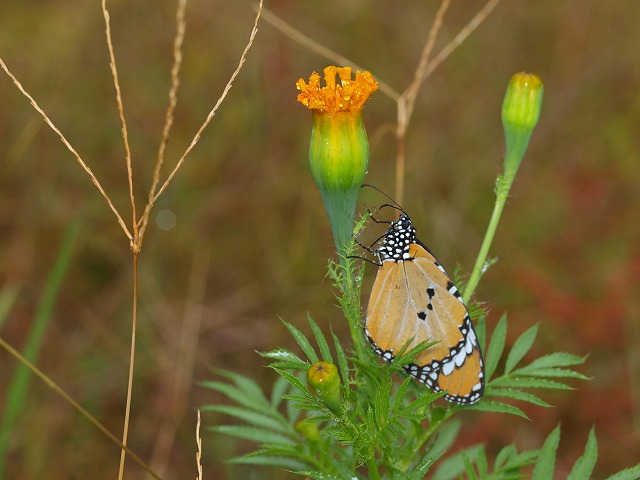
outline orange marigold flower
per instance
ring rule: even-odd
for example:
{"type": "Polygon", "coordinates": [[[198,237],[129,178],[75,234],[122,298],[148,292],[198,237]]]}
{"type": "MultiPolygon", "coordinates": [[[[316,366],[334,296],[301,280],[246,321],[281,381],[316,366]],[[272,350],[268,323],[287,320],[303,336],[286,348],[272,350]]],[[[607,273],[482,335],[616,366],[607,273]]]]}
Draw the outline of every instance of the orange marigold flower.
{"type": "Polygon", "coordinates": [[[356,71],[355,81],[351,79],[352,68],[346,67],[327,66],[324,70],[325,87],[320,87],[320,76],[316,71],[311,75],[308,84],[301,78],[296,82],[296,87],[300,91],[297,98],[303,105],[312,110],[320,110],[328,113],[349,112],[355,113],[361,109],[372,93],[378,89],[378,85],[369,71],[356,71]],[[340,78],[340,82],[336,82],[336,76],[340,78]]]}

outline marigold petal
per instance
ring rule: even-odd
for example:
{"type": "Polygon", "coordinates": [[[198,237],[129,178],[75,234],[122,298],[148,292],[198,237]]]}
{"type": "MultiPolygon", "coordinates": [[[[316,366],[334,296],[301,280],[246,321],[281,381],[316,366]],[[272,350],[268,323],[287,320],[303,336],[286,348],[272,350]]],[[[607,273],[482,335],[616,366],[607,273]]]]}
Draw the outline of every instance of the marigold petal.
{"type": "Polygon", "coordinates": [[[344,67],[328,66],[323,70],[325,83],[324,87],[320,87],[320,76],[317,72],[313,72],[309,79],[308,85],[301,77],[295,84],[299,92],[297,100],[309,109],[323,111],[329,113],[348,112],[355,113],[360,110],[371,95],[378,87],[377,83],[369,71],[356,71],[355,80],[351,78],[352,71],[351,67],[344,67]],[[336,78],[339,77],[339,83],[336,78]]]}

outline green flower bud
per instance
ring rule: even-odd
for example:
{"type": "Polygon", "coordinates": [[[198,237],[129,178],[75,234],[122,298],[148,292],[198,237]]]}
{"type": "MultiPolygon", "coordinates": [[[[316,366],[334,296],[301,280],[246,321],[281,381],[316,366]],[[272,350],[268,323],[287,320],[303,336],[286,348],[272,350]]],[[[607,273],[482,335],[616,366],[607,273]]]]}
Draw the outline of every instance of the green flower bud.
{"type": "Polygon", "coordinates": [[[316,423],[307,422],[306,420],[302,420],[295,424],[295,429],[311,442],[318,442],[321,438],[319,429],[316,423]]]}
{"type": "Polygon", "coordinates": [[[502,121],[505,134],[506,148],[504,163],[504,181],[510,185],[513,181],[526,150],[533,130],[539,119],[543,96],[543,85],[540,78],[536,75],[521,72],[513,76],[507,88],[502,108],[502,121]]]}
{"type": "Polygon", "coordinates": [[[341,397],[340,390],[340,378],[338,374],[337,367],[331,363],[323,361],[314,364],[308,369],[307,376],[308,383],[313,389],[322,402],[335,414],[340,414],[341,397]]]}
{"type": "Polygon", "coordinates": [[[321,193],[329,218],[338,252],[343,251],[350,243],[358,193],[367,171],[369,155],[368,140],[362,118],[362,107],[372,93],[378,88],[377,83],[369,72],[357,71],[355,80],[351,80],[351,68],[330,66],[324,69],[325,87],[320,87],[320,75],[315,72],[311,75],[308,85],[302,78],[297,81],[296,86],[299,91],[298,100],[313,112],[313,123],[309,153],[310,165],[313,177],[321,193]],[[335,81],[338,75],[340,82],[335,81]]]}

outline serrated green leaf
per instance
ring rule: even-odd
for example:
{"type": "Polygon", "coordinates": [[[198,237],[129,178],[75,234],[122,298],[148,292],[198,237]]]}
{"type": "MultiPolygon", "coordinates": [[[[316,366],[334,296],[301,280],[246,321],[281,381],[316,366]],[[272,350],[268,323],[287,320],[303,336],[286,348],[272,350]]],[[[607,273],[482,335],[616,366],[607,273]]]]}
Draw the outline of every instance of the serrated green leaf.
{"type": "MultiPolygon", "coordinates": [[[[414,411],[423,409],[427,406],[431,404],[436,400],[444,395],[444,392],[438,393],[425,392],[419,397],[408,404],[402,411],[402,415],[405,416],[414,411]]],[[[423,416],[420,418],[424,418],[424,414],[423,416]]]]}
{"type": "Polygon", "coordinates": [[[481,402],[473,405],[465,406],[465,410],[471,410],[487,412],[500,413],[505,413],[515,415],[527,419],[529,419],[523,411],[516,407],[511,405],[496,401],[490,400],[485,400],[481,402]]]}
{"type": "Polygon", "coordinates": [[[525,331],[514,343],[507,357],[505,365],[505,374],[509,374],[528,352],[533,344],[537,335],[538,327],[539,326],[535,325],[534,326],[525,331]]]}
{"type": "Polygon", "coordinates": [[[575,463],[567,479],[568,480],[581,480],[590,478],[598,458],[598,446],[594,428],[592,427],[589,433],[587,441],[583,455],[575,463]]]}
{"type": "Polygon", "coordinates": [[[248,409],[240,407],[225,405],[208,405],[201,408],[202,411],[209,411],[219,413],[233,417],[255,426],[284,433],[289,433],[290,431],[288,424],[284,418],[276,411],[270,416],[248,409]]]}
{"type": "Polygon", "coordinates": [[[484,450],[484,445],[475,445],[442,460],[432,479],[433,480],[449,480],[457,478],[460,475],[465,472],[464,459],[465,455],[469,460],[474,461],[480,451],[484,450]]]}
{"type": "Polygon", "coordinates": [[[337,362],[340,372],[341,377],[346,385],[347,381],[348,383],[349,375],[348,362],[343,348],[338,337],[337,337],[333,331],[331,332],[336,353],[337,358],[337,362]]]}
{"type": "Polygon", "coordinates": [[[295,459],[284,457],[262,456],[257,456],[253,457],[247,456],[241,456],[229,460],[230,463],[238,464],[251,465],[276,467],[281,469],[294,471],[302,469],[309,466],[307,463],[299,461],[295,459]]]}
{"type": "Polygon", "coordinates": [[[308,389],[296,376],[285,370],[282,370],[278,368],[273,368],[277,373],[283,377],[296,389],[305,395],[312,397],[308,389]]]}
{"type": "Polygon", "coordinates": [[[489,380],[492,376],[496,369],[503,352],[506,339],[507,329],[507,319],[506,313],[501,316],[493,332],[491,339],[485,358],[485,374],[486,380],[489,380]]]}
{"type": "Polygon", "coordinates": [[[207,427],[211,430],[214,431],[238,438],[249,440],[259,444],[296,444],[293,440],[284,435],[260,428],[242,425],[221,425],[217,426],[207,427]]]}
{"type": "Polygon", "coordinates": [[[309,402],[313,403],[317,400],[309,393],[304,394],[306,395],[288,394],[283,395],[283,399],[294,402],[309,402]]]}
{"type": "Polygon", "coordinates": [[[530,393],[521,390],[509,389],[496,388],[492,388],[487,391],[486,395],[491,396],[507,398],[524,401],[539,406],[546,407],[550,407],[552,406],[538,397],[530,393]]]}
{"type": "Polygon", "coordinates": [[[199,383],[201,386],[218,392],[223,394],[240,405],[255,410],[267,413],[272,411],[271,406],[267,408],[260,404],[254,404],[253,399],[244,392],[232,385],[216,381],[207,381],[199,383]]]}
{"type": "Polygon", "coordinates": [[[498,470],[507,463],[509,459],[513,457],[517,452],[516,448],[514,444],[510,444],[510,445],[503,447],[498,454],[495,459],[494,464],[494,470],[498,470]]]}
{"type": "Polygon", "coordinates": [[[560,425],[558,425],[548,436],[540,450],[539,456],[533,470],[531,480],[546,480],[554,478],[556,454],[557,449],[560,439],[560,425]]]}
{"type": "MultiPolygon", "coordinates": [[[[518,471],[522,468],[534,464],[537,459],[539,454],[539,450],[533,450],[520,453],[508,459],[505,465],[498,470],[493,473],[506,473],[511,472],[518,471]]],[[[519,479],[523,476],[518,473],[516,477],[519,479]]],[[[511,477],[504,477],[507,478],[513,478],[511,477]]]]}
{"type": "Polygon", "coordinates": [[[462,423],[459,419],[452,419],[445,423],[439,430],[432,444],[429,449],[434,455],[434,461],[446,452],[454,443],[461,429],[462,423]]]}
{"type": "Polygon", "coordinates": [[[516,388],[541,388],[548,389],[569,390],[573,390],[573,387],[557,381],[532,377],[500,377],[492,382],[492,387],[516,388]]]}
{"type": "Polygon", "coordinates": [[[514,370],[511,375],[520,375],[540,377],[563,378],[571,378],[583,380],[589,380],[589,377],[575,371],[563,368],[541,368],[531,369],[528,367],[523,367],[523,368],[514,370]]]}
{"type": "Polygon", "coordinates": [[[606,480],[637,480],[640,476],[640,462],[639,464],[616,473],[607,478],[606,480]]]}
{"type": "Polygon", "coordinates": [[[260,356],[277,361],[269,366],[277,365],[275,366],[284,365],[292,365],[287,369],[293,369],[306,371],[311,365],[310,363],[303,360],[293,353],[285,349],[277,349],[267,352],[258,352],[260,356]]]}
{"type": "Polygon", "coordinates": [[[256,382],[249,378],[237,373],[225,370],[217,370],[217,373],[232,380],[238,388],[247,398],[251,398],[255,408],[265,411],[270,411],[271,406],[262,389],[256,382]]]}
{"type": "MultiPolygon", "coordinates": [[[[476,458],[475,462],[478,472],[478,477],[483,479],[488,477],[488,462],[485,450],[481,450],[478,454],[476,458]]],[[[475,475],[475,470],[472,464],[471,466],[471,470],[475,475]]]]}
{"type": "Polygon", "coordinates": [[[583,357],[564,352],[556,352],[539,357],[524,368],[541,368],[564,367],[574,366],[583,364],[586,360],[587,356],[583,356],[583,357]]]}
{"type": "Polygon", "coordinates": [[[274,369],[294,371],[306,371],[310,368],[311,364],[304,362],[303,363],[283,361],[284,362],[276,361],[269,364],[268,367],[274,369]]]}
{"type": "Polygon", "coordinates": [[[464,466],[464,470],[466,474],[466,478],[469,480],[478,480],[478,476],[473,464],[473,463],[469,457],[464,453],[463,454],[462,458],[463,460],[464,466]]]}
{"type": "Polygon", "coordinates": [[[313,319],[308,315],[308,320],[313,333],[321,355],[322,359],[323,360],[330,363],[334,363],[327,341],[324,335],[321,330],[313,319]]]}
{"type": "Polygon", "coordinates": [[[430,450],[426,452],[418,462],[415,468],[411,470],[409,474],[406,478],[406,480],[422,480],[426,478],[426,474],[436,461],[444,454],[444,450],[440,451],[439,453],[430,449],[430,450]]]}
{"type": "Polygon", "coordinates": [[[300,470],[294,472],[295,474],[313,479],[314,480],[345,480],[345,478],[359,478],[352,474],[351,477],[338,477],[334,475],[325,473],[321,471],[313,470],[300,470]]]}
{"type": "Polygon", "coordinates": [[[406,391],[411,381],[411,377],[406,377],[396,391],[395,394],[393,406],[393,414],[398,415],[401,410],[402,403],[405,397],[406,391]]]}
{"type": "Polygon", "coordinates": [[[299,443],[294,445],[288,444],[266,444],[253,451],[241,456],[246,458],[263,456],[284,457],[282,456],[298,458],[303,461],[304,449],[299,443]]]}
{"type": "Polygon", "coordinates": [[[271,395],[271,404],[275,409],[280,405],[283,399],[283,396],[289,388],[289,383],[284,378],[280,376],[275,380],[271,395]]]}
{"type": "Polygon", "coordinates": [[[304,334],[294,326],[286,321],[282,320],[283,323],[292,335],[294,339],[311,363],[315,363],[319,361],[319,358],[316,353],[312,346],[304,334]]]}

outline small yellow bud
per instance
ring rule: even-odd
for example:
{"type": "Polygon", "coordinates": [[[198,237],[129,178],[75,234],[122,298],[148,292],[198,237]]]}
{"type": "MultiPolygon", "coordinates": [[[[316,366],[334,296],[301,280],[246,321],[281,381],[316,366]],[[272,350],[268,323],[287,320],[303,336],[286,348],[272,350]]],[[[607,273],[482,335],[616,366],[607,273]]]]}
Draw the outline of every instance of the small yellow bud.
{"type": "Polygon", "coordinates": [[[526,150],[534,128],[540,116],[544,88],[541,79],[536,75],[521,72],[513,76],[507,88],[502,108],[502,121],[505,134],[506,149],[504,161],[504,167],[502,191],[512,183],[526,150]]]}
{"type": "Polygon", "coordinates": [[[543,85],[541,80],[537,75],[521,72],[512,77],[506,92],[502,109],[502,118],[505,128],[516,129],[520,129],[524,131],[532,131],[538,121],[541,109],[543,94],[543,85]]]}
{"type": "Polygon", "coordinates": [[[338,374],[337,367],[331,363],[322,361],[313,364],[307,371],[307,379],[308,383],[313,389],[321,400],[330,410],[336,414],[340,413],[341,398],[340,389],[340,378],[338,374]]]}
{"type": "Polygon", "coordinates": [[[318,442],[321,438],[319,429],[317,424],[303,420],[295,423],[295,429],[311,442],[318,442]]]}

